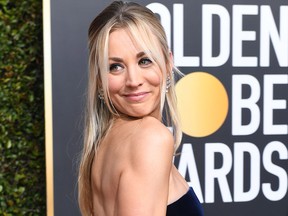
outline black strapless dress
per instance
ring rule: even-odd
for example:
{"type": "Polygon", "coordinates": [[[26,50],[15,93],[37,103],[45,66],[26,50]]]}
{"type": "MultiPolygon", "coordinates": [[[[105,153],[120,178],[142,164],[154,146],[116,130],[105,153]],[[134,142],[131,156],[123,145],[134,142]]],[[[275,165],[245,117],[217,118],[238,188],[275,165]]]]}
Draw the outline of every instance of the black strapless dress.
{"type": "Polygon", "coordinates": [[[202,206],[197,197],[193,189],[190,187],[187,193],[182,196],[181,198],[174,202],[168,205],[167,208],[166,216],[203,216],[204,214],[202,206]]]}

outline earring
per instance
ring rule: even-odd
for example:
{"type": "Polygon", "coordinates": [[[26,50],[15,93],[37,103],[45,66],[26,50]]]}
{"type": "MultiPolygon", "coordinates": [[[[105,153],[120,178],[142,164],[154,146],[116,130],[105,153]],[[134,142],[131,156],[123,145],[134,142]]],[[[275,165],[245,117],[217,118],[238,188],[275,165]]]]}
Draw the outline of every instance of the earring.
{"type": "Polygon", "coordinates": [[[168,74],[166,81],[166,93],[168,93],[169,89],[171,86],[171,79],[169,75],[168,74]]]}
{"type": "Polygon", "coordinates": [[[102,102],[104,99],[104,92],[102,88],[100,90],[99,88],[98,97],[102,102]]]}

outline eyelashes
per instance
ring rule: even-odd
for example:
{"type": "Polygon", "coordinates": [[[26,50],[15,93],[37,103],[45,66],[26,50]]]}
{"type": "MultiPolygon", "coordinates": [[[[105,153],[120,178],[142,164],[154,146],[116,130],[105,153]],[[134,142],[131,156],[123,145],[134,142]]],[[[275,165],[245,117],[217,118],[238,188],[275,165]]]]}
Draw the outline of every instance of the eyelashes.
{"type": "Polygon", "coordinates": [[[117,63],[112,63],[114,64],[110,64],[109,69],[110,72],[114,72],[119,71],[124,68],[123,67],[121,64],[117,63]]]}
{"type": "MultiPolygon", "coordinates": [[[[109,66],[109,71],[112,72],[118,72],[124,69],[125,67],[123,63],[111,63],[109,66]]],[[[145,58],[141,58],[138,62],[138,65],[143,68],[147,68],[148,67],[152,64],[154,64],[152,63],[154,62],[147,57],[143,57],[145,58]]]]}
{"type": "Polygon", "coordinates": [[[148,58],[144,58],[140,59],[140,60],[138,64],[140,65],[142,65],[146,66],[151,64],[153,62],[148,58]]]}

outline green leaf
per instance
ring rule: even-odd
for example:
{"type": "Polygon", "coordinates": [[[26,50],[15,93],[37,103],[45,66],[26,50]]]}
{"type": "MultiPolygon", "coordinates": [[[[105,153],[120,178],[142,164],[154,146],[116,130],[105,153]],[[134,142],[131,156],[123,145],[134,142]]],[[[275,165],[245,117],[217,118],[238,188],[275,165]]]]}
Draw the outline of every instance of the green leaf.
{"type": "Polygon", "coordinates": [[[12,144],[11,140],[8,140],[8,141],[6,145],[7,150],[8,149],[12,147],[12,144]]]}
{"type": "Polygon", "coordinates": [[[43,77],[42,18],[42,1],[36,0],[17,1],[5,0],[0,0],[0,104],[0,170],[0,215],[46,215],[45,168],[44,120],[43,111],[44,104],[43,91],[43,77]]]}

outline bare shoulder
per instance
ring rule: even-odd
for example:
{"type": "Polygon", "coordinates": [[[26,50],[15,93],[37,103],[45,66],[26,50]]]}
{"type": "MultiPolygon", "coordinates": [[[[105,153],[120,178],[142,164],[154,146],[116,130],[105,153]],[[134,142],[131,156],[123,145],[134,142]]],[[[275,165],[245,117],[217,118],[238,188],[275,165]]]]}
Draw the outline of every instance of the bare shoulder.
{"type": "Polygon", "coordinates": [[[172,133],[169,130],[164,124],[157,119],[153,117],[144,117],[139,123],[139,127],[138,125],[137,129],[131,138],[132,143],[131,143],[137,150],[137,148],[141,148],[141,150],[152,151],[150,150],[154,151],[159,148],[163,151],[165,149],[173,152],[174,141],[172,133]]]}
{"type": "Polygon", "coordinates": [[[153,139],[151,140],[152,142],[156,139],[159,143],[160,144],[169,144],[173,143],[173,135],[165,125],[157,119],[153,117],[144,117],[139,124],[139,131],[137,131],[138,135],[136,135],[144,139],[153,139]]]}
{"type": "Polygon", "coordinates": [[[161,160],[164,163],[170,162],[173,156],[174,150],[174,141],[173,136],[169,129],[158,120],[152,117],[146,117],[141,119],[137,126],[137,128],[134,132],[130,139],[129,146],[130,144],[130,150],[129,157],[132,161],[132,165],[141,163],[146,164],[154,163],[155,164],[161,164],[161,160]]]}
{"type": "Polygon", "coordinates": [[[166,210],[168,197],[169,179],[172,167],[172,161],[174,149],[173,145],[174,141],[172,134],[165,125],[164,125],[158,120],[152,117],[146,117],[133,123],[128,128],[134,131],[129,138],[129,140],[126,144],[128,148],[126,148],[125,160],[126,162],[120,175],[118,192],[117,197],[117,207],[118,215],[164,215],[166,210]]]}

